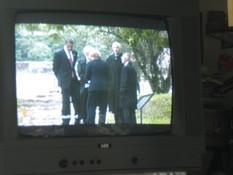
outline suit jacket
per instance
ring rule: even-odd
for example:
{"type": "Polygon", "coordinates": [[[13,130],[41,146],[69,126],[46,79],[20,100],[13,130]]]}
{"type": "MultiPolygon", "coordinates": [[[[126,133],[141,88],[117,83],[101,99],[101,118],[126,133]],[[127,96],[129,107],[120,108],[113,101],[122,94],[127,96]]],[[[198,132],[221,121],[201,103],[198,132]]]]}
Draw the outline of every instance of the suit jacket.
{"type": "Polygon", "coordinates": [[[121,77],[120,90],[121,95],[120,106],[123,108],[131,108],[136,109],[137,105],[137,87],[138,89],[137,75],[135,70],[133,67],[131,62],[130,61],[127,65],[122,68],[121,77]]]}
{"type": "Polygon", "coordinates": [[[73,74],[75,82],[78,83],[75,85],[78,85],[79,82],[75,73],[74,66],[76,62],[77,58],[77,51],[72,50],[73,58],[73,65],[71,68],[71,64],[68,58],[67,57],[66,53],[64,49],[61,50],[55,53],[53,61],[53,71],[58,81],[58,86],[62,88],[63,89],[69,88],[71,83],[72,78],[72,74],[73,74]]]}
{"type": "Polygon", "coordinates": [[[87,62],[85,58],[82,58],[78,60],[78,67],[77,68],[78,74],[80,78],[81,86],[85,86],[84,85],[86,81],[85,79],[85,75],[87,64],[87,62]]]}
{"type": "Polygon", "coordinates": [[[88,89],[88,91],[107,91],[108,85],[108,81],[107,77],[108,77],[107,71],[108,71],[106,63],[100,59],[96,59],[88,63],[87,66],[85,76],[87,81],[90,80],[90,85],[88,89]]]}
{"type": "Polygon", "coordinates": [[[110,90],[115,89],[113,90],[119,89],[120,80],[121,74],[121,70],[123,66],[121,59],[122,53],[120,53],[117,57],[117,59],[115,59],[115,55],[114,54],[110,55],[106,61],[108,67],[108,71],[109,77],[108,75],[109,81],[109,85],[108,83],[109,89],[110,90]]]}
{"type": "Polygon", "coordinates": [[[115,59],[115,55],[114,54],[110,55],[106,61],[108,68],[108,98],[109,110],[115,113],[117,112],[119,108],[120,92],[120,86],[121,70],[123,66],[121,59],[122,53],[120,53],[117,57],[117,59],[115,59]]]}

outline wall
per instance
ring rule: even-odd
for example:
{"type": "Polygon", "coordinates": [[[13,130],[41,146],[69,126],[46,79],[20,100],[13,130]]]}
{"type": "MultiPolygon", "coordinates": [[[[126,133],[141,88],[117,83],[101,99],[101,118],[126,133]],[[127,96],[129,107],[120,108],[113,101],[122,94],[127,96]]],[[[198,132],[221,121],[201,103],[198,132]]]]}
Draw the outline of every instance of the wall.
{"type": "Polygon", "coordinates": [[[220,41],[212,37],[206,35],[205,33],[206,27],[205,28],[206,22],[206,18],[208,11],[213,10],[218,10],[226,12],[227,10],[227,4],[226,0],[201,0],[199,1],[200,7],[200,11],[202,14],[202,18],[203,24],[202,22],[203,40],[203,65],[211,69],[212,70],[217,70],[217,67],[218,55],[224,51],[221,49],[221,45],[220,41]]]}
{"type": "MultiPolygon", "coordinates": [[[[221,49],[221,41],[205,34],[206,29],[207,13],[211,10],[222,11],[226,13],[227,15],[227,0],[199,0],[199,5],[200,11],[202,15],[202,32],[203,38],[202,36],[203,46],[203,56],[202,58],[203,62],[203,66],[207,68],[211,71],[215,72],[219,71],[218,68],[218,58],[220,54],[224,54],[224,53],[231,56],[232,59],[233,57],[233,48],[227,49],[221,49]]],[[[225,108],[231,109],[232,108],[233,100],[233,87],[231,90],[226,93],[223,94],[224,102],[225,108]]],[[[233,76],[233,69],[229,70],[231,71],[225,71],[223,76],[220,78],[224,77],[226,79],[232,78],[233,76]]],[[[232,32],[231,35],[227,38],[233,41],[233,37],[232,32]]]]}

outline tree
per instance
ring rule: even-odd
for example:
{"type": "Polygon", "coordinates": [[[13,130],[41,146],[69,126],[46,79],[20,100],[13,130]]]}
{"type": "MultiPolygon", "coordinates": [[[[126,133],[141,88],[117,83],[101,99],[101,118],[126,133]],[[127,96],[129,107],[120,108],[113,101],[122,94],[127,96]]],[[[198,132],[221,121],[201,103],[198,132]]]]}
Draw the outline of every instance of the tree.
{"type": "Polygon", "coordinates": [[[132,53],[139,77],[144,77],[144,79],[148,80],[153,91],[157,93],[166,93],[170,90],[171,84],[171,66],[170,61],[165,68],[163,65],[165,48],[169,48],[168,32],[161,30],[148,30],[137,28],[111,27],[76,25],[63,25],[41,24],[18,24],[16,27],[16,60],[21,61],[41,61],[48,60],[52,61],[54,53],[64,45],[64,39],[72,37],[75,41],[75,49],[79,51],[79,57],[82,57],[82,50],[85,45],[91,45],[99,49],[102,55],[102,59],[105,60],[112,52],[111,48],[112,42],[119,41],[122,45],[122,51],[132,53]]]}
{"type": "Polygon", "coordinates": [[[47,45],[42,42],[38,42],[33,45],[28,53],[28,59],[32,61],[47,61],[51,60],[51,59],[53,56],[51,48],[47,46],[47,45]]]}
{"type": "Polygon", "coordinates": [[[171,82],[171,64],[168,65],[167,69],[165,69],[160,65],[164,61],[163,56],[164,48],[168,48],[169,44],[167,31],[153,30],[138,29],[128,28],[102,28],[101,31],[113,35],[131,50],[136,63],[143,77],[149,81],[153,91],[157,93],[166,93],[170,90],[171,82]],[[164,75],[166,71],[166,77],[164,75]]]}

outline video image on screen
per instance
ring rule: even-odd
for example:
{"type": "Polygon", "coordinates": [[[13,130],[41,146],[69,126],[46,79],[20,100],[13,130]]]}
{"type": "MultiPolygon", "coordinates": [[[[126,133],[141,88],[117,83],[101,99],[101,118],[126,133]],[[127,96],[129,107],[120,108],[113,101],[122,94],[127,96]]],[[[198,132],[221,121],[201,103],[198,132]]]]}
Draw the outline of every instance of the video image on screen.
{"type": "Polygon", "coordinates": [[[134,125],[170,125],[172,116],[172,68],[171,51],[170,47],[168,29],[153,29],[126,27],[68,24],[32,23],[15,23],[15,57],[16,77],[17,109],[18,127],[43,126],[82,126],[90,124],[99,125],[106,125],[127,124],[134,125]],[[69,60],[68,52],[72,54],[72,61],[70,68],[71,75],[76,77],[77,84],[73,83],[73,78],[68,82],[64,80],[64,76],[70,76],[64,73],[65,69],[69,60]],[[66,62],[62,61],[62,57],[66,57],[66,62]]]}

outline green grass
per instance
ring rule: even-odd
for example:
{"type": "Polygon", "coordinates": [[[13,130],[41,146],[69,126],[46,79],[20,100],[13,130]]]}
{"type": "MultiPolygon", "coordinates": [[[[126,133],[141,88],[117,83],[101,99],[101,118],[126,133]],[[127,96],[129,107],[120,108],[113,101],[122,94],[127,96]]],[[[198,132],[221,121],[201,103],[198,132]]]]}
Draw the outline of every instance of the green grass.
{"type": "MultiPolygon", "coordinates": [[[[142,113],[142,123],[145,124],[170,124],[171,120],[172,104],[172,95],[170,94],[155,94],[144,107],[142,113]]],[[[44,116],[51,115],[52,117],[57,116],[59,116],[61,106],[60,101],[53,101],[47,102],[35,100],[24,100],[18,99],[18,118],[29,117],[32,119],[39,116],[44,116]],[[50,111],[48,112],[45,111],[50,111]]],[[[109,113],[108,112],[107,120],[107,124],[111,124],[115,123],[113,114],[109,113]]],[[[141,123],[140,114],[140,110],[136,110],[137,119],[137,123],[140,124],[141,123]]]]}
{"type": "MultiPolygon", "coordinates": [[[[143,124],[170,124],[171,120],[172,104],[172,94],[155,94],[146,105],[145,105],[143,109],[142,116],[143,124]]],[[[140,110],[137,110],[137,120],[139,124],[140,122],[140,110]]]]}

